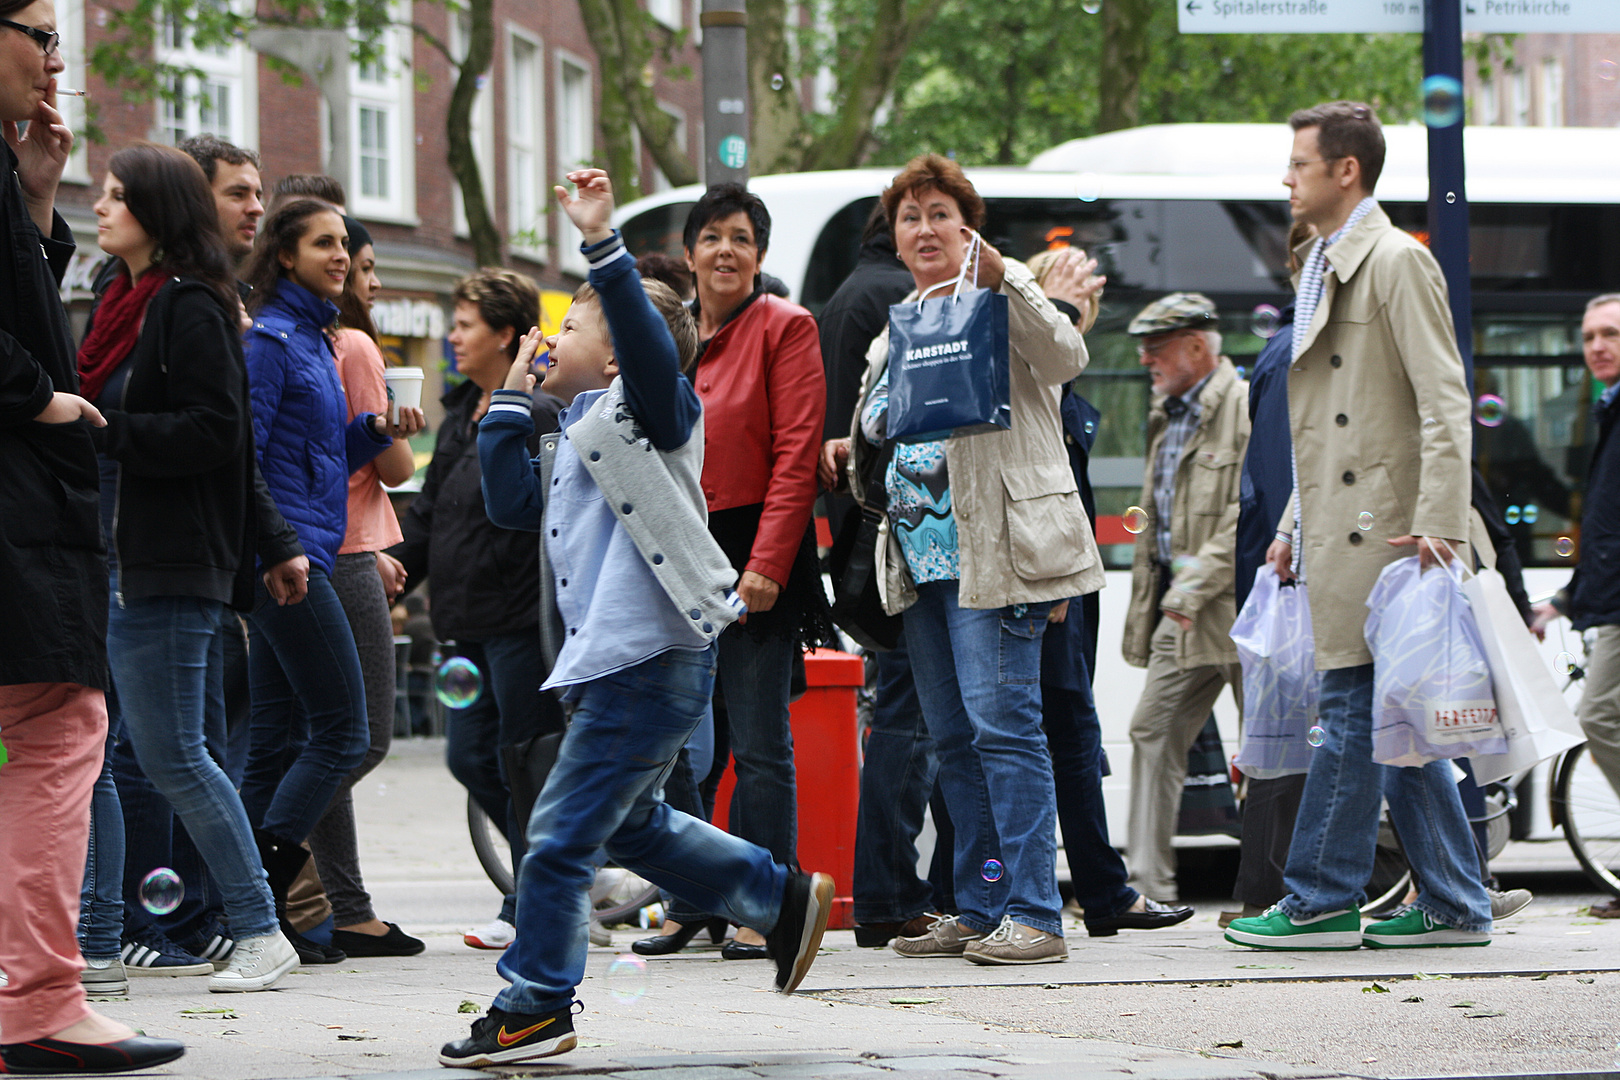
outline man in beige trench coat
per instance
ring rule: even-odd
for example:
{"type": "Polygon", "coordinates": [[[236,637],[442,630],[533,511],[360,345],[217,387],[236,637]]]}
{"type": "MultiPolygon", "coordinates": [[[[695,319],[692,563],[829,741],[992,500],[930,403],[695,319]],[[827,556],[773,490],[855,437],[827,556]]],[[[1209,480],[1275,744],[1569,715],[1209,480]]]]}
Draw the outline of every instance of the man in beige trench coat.
{"type": "Polygon", "coordinates": [[[1296,113],[1291,160],[1284,178],[1294,219],[1314,226],[1320,239],[1301,249],[1295,340],[1288,389],[1296,488],[1267,558],[1284,579],[1297,575],[1307,582],[1321,689],[1319,714],[1325,742],[1315,749],[1285,872],[1289,895],[1262,916],[1233,921],[1226,939],[1253,947],[1331,949],[1488,944],[1492,913],[1449,761],[1408,769],[1376,765],[1371,757],[1373,663],[1363,636],[1367,597],[1386,564],[1417,553],[1428,568],[1458,554],[1466,561],[1470,491],[1471,403],[1439,266],[1421,242],[1393,227],[1372,196],[1384,158],[1384,136],[1371,106],[1338,101],[1296,113]],[[1361,929],[1359,909],[1372,868],[1381,803],[1384,798],[1419,882],[1417,903],[1396,917],[1361,929]]]}

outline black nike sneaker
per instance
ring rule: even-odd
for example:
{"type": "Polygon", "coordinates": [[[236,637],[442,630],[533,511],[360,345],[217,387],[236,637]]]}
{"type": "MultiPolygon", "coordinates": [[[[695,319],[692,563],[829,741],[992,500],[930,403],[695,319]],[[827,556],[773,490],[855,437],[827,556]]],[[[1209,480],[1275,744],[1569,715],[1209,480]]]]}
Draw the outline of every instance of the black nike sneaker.
{"type": "Polygon", "coordinates": [[[565,1053],[576,1048],[577,1042],[569,1008],[543,1014],[523,1014],[508,1012],[492,1006],[486,1015],[473,1022],[470,1037],[445,1044],[439,1056],[440,1064],[452,1067],[477,1068],[536,1060],[565,1053]]]}

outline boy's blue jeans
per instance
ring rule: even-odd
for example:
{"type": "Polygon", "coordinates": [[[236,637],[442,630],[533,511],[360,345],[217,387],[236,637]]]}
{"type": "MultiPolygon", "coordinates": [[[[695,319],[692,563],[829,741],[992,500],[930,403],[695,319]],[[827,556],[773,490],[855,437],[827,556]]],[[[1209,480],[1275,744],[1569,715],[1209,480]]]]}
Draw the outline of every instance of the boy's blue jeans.
{"type": "Polygon", "coordinates": [[[712,692],[716,660],[713,645],[703,650],[671,649],[643,663],[585,684],[549,779],[528,823],[528,851],[518,872],[517,939],[502,955],[496,968],[512,984],[495,998],[495,1006],[512,1013],[537,1014],[568,1008],[585,971],[590,888],[602,850],[621,866],[700,907],[764,932],[776,925],[788,872],[763,849],[665,805],[661,788],[675,758],[703,716],[712,692]]]}

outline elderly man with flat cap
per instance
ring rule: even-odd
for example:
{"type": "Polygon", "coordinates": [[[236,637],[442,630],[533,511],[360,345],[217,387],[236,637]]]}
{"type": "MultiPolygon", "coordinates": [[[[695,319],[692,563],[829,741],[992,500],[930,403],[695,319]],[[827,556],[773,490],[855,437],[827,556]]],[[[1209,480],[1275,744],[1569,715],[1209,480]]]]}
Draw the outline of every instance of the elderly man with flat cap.
{"type": "Polygon", "coordinates": [[[1224,684],[1230,685],[1241,706],[1241,672],[1229,633],[1235,617],[1233,566],[1241,466],[1250,433],[1246,385],[1221,350],[1218,314],[1211,300],[1197,293],[1173,293],[1147,306],[1130,324],[1127,332],[1138,339],[1140,362],[1151,374],[1153,395],[1148,417],[1146,467],[1140,506],[1146,510],[1146,524],[1136,538],[1132,572],[1132,595],[1122,644],[1126,662],[1147,669],[1146,684],[1129,728],[1133,750],[1127,856],[1132,887],[1163,902],[1178,899],[1172,843],[1186,774],[1188,754],[1224,684]]]}

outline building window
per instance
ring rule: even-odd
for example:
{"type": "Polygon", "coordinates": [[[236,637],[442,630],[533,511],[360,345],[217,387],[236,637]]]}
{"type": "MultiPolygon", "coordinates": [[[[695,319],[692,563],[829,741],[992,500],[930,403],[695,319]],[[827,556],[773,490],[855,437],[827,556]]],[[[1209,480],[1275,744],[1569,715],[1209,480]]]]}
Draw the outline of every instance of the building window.
{"type": "Polygon", "coordinates": [[[158,103],[158,139],[174,145],[197,134],[210,133],[236,145],[251,146],[256,142],[256,103],[248,99],[256,93],[256,63],[250,50],[238,42],[198,46],[187,26],[171,14],[164,16],[158,40],[157,59],[162,63],[192,70],[191,74],[175,75],[166,82],[164,95],[158,103]]]}
{"type": "MultiPolygon", "coordinates": [[[[58,86],[82,89],[86,87],[86,31],[83,0],[62,0],[58,5],[58,29],[62,35],[60,52],[65,68],[58,78],[58,86]]],[[[58,98],[57,107],[75,138],[63,175],[64,181],[82,183],[90,182],[87,162],[86,111],[85,98],[62,96],[58,98]]]]}
{"type": "Polygon", "coordinates": [[[1499,88],[1497,81],[1493,78],[1480,83],[1474,122],[1479,125],[1487,126],[1501,124],[1501,116],[1499,88]]]}
{"type": "Polygon", "coordinates": [[[1553,127],[1561,127],[1564,123],[1564,69],[1561,59],[1557,57],[1547,57],[1541,65],[1541,74],[1539,122],[1542,126],[1553,127]]]}
{"type": "Polygon", "coordinates": [[[1510,84],[1509,123],[1514,126],[1529,126],[1532,120],[1530,87],[1528,73],[1520,67],[1511,73],[1510,84]]]}
{"type": "Polygon", "coordinates": [[[509,242],[512,249],[536,261],[544,260],[547,200],[543,197],[547,187],[542,155],[544,106],[542,73],[543,51],[539,42],[509,26],[508,34],[506,150],[509,242]]]}
{"type": "MultiPolygon", "coordinates": [[[[678,107],[664,102],[659,102],[657,107],[676,121],[673,141],[675,149],[683,154],[688,152],[688,127],[685,112],[678,107]]],[[[647,188],[649,194],[668,190],[673,186],[654,160],[652,182],[647,188]]]]}
{"type": "Polygon", "coordinates": [[[408,55],[410,44],[409,31],[396,28],[386,31],[379,42],[379,54],[374,61],[352,65],[350,69],[350,213],[355,216],[414,223],[414,160],[409,137],[414,121],[411,76],[401,58],[408,55]]]}
{"type": "MultiPolygon", "coordinates": [[[[556,165],[559,178],[578,167],[590,165],[594,152],[594,108],[591,69],[585,61],[559,50],[557,56],[556,129],[556,165]]],[[[588,271],[588,264],[578,249],[583,236],[565,215],[559,215],[559,264],[564,270],[583,276],[588,271]]]]}
{"type": "Polygon", "coordinates": [[[648,0],[647,7],[648,13],[661,23],[673,30],[678,30],[682,28],[683,24],[682,0],[648,0]]]}

